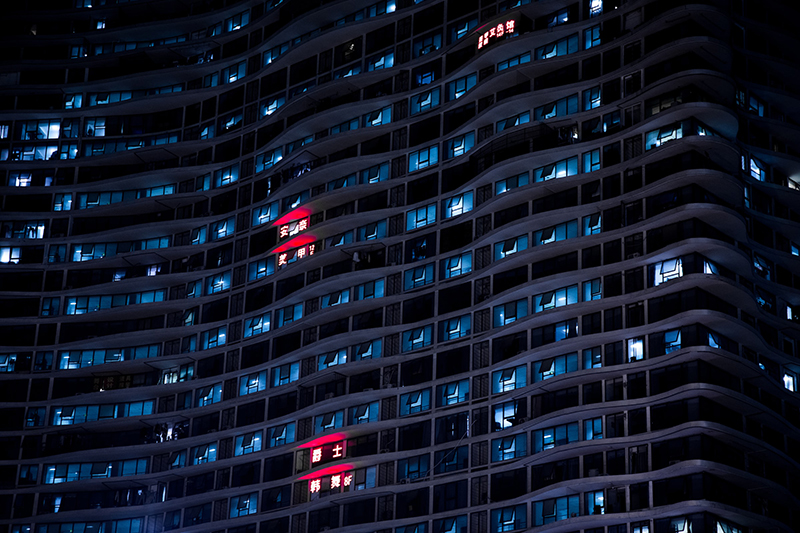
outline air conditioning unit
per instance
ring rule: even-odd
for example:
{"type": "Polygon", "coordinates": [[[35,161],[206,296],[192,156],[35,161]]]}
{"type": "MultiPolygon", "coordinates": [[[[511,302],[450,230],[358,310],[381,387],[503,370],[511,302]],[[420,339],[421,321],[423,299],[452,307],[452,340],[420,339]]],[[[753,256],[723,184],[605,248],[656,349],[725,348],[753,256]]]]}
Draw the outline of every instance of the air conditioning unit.
{"type": "Polygon", "coordinates": [[[387,383],[382,386],[383,389],[389,389],[394,388],[394,384],[390,383],[387,383]]]}
{"type": "Polygon", "coordinates": [[[391,450],[389,449],[382,449],[378,452],[382,454],[387,453],[391,453],[391,450]]]}
{"type": "Polygon", "coordinates": [[[588,477],[595,477],[599,476],[599,469],[595,468],[591,468],[593,469],[589,469],[588,473],[588,477]]]}
{"type": "Polygon", "coordinates": [[[528,418],[526,417],[520,417],[517,419],[517,423],[519,424],[524,423],[528,421],[528,418]]]}
{"type": "Polygon", "coordinates": [[[635,252],[627,255],[627,259],[632,259],[640,257],[640,253],[639,252],[635,252]]]}
{"type": "Polygon", "coordinates": [[[331,392],[329,392],[325,394],[325,400],[329,400],[334,398],[335,397],[335,393],[331,392]]]}
{"type": "Polygon", "coordinates": [[[405,484],[409,483],[410,480],[407,478],[403,478],[399,480],[400,485],[401,484],[405,484]]]}

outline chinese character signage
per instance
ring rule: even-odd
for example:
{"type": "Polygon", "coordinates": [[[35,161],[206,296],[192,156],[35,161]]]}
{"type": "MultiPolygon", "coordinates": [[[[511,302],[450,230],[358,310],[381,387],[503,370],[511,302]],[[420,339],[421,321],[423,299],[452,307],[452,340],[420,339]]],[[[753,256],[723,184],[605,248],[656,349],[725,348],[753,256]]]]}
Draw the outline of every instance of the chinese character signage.
{"type": "Polygon", "coordinates": [[[516,23],[513,19],[492,26],[486,30],[479,36],[478,45],[479,50],[492,43],[500,39],[514,35],[516,23]]]}
{"type": "Polygon", "coordinates": [[[319,495],[320,493],[325,494],[353,491],[354,471],[346,471],[309,480],[309,489],[310,493],[319,495]]]}
{"type": "Polygon", "coordinates": [[[304,218],[283,224],[279,227],[278,232],[279,239],[282,240],[292,237],[309,228],[309,217],[304,217],[304,218]]]}
{"type": "Polygon", "coordinates": [[[278,268],[285,266],[307,256],[315,254],[317,244],[313,243],[308,245],[278,253],[278,257],[277,264],[278,268]]]}
{"type": "Polygon", "coordinates": [[[345,457],[345,444],[344,440],[339,442],[334,442],[317,446],[311,448],[311,460],[310,460],[312,468],[323,464],[341,459],[345,457]]]}

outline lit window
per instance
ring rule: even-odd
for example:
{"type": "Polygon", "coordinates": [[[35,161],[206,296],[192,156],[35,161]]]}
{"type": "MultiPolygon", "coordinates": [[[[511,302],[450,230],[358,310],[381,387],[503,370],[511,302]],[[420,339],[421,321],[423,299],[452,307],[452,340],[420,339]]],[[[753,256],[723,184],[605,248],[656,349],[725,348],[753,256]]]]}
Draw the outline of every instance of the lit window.
{"type": "Polygon", "coordinates": [[[272,386],[275,387],[291,383],[299,379],[299,363],[291,363],[277,367],[272,370],[272,386]]]}
{"type": "Polygon", "coordinates": [[[603,8],[603,0],[590,0],[589,7],[589,13],[590,17],[594,17],[602,14],[603,8]]]}
{"type": "Polygon", "coordinates": [[[519,187],[526,186],[529,182],[529,177],[527,172],[514,176],[496,182],[495,187],[495,192],[497,195],[508,192],[519,187]]]}
{"type": "Polygon", "coordinates": [[[579,440],[578,431],[578,422],[568,424],[534,431],[533,436],[534,453],[538,453],[555,447],[568,444],[579,440]]]}
{"type": "Polygon", "coordinates": [[[404,290],[411,290],[434,282],[434,263],[430,263],[425,265],[420,266],[404,271],[404,290]]]}
{"type": "Polygon", "coordinates": [[[460,98],[475,86],[477,82],[477,74],[470,74],[447,84],[447,101],[449,101],[460,98]]]}
{"type": "Polygon", "coordinates": [[[501,431],[518,425],[526,421],[526,403],[523,401],[513,400],[494,406],[493,431],[501,431]]]}
{"type": "Polygon", "coordinates": [[[508,325],[526,316],[528,311],[528,304],[527,297],[519,300],[496,306],[493,309],[493,316],[494,318],[493,327],[500,327],[508,325]]]}
{"type": "Polygon", "coordinates": [[[604,493],[602,489],[598,491],[590,491],[585,493],[585,509],[588,514],[597,515],[604,514],[605,509],[604,500],[604,493]]]}
{"type": "Polygon", "coordinates": [[[270,329],[270,313],[267,312],[259,316],[245,319],[244,324],[244,337],[246,338],[268,332],[270,329]]]}
{"type": "Polygon", "coordinates": [[[788,390],[792,392],[798,392],[797,385],[797,374],[793,373],[785,372],[783,378],[784,387],[788,390]]]}
{"type": "Polygon", "coordinates": [[[457,216],[470,211],[473,209],[473,194],[471,191],[466,193],[456,196],[450,198],[442,201],[442,211],[443,209],[445,219],[457,216]]]}
{"type": "Polygon", "coordinates": [[[315,425],[314,434],[318,434],[330,429],[340,428],[343,426],[344,414],[343,409],[338,411],[332,412],[321,415],[315,417],[315,425]]]}
{"type": "Polygon", "coordinates": [[[355,406],[350,408],[350,412],[349,414],[350,418],[349,423],[352,425],[374,422],[378,421],[378,402],[374,402],[355,406]]]}
{"type": "Polygon", "coordinates": [[[526,234],[497,243],[494,246],[494,252],[495,260],[499,260],[521,251],[526,250],[528,246],[528,236],[526,234]]]}
{"type": "Polygon", "coordinates": [[[439,105],[440,101],[440,88],[435,88],[411,97],[410,114],[413,115],[426,111],[439,105]]]}
{"type": "Polygon", "coordinates": [[[403,342],[402,349],[403,352],[411,351],[423,348],[430,345],[432,342],[432,335],[433,325],[428,325],[418,328],[417,328],[403,332],[402,337],[403,342]]]}
{"type": "Polygon", "coordinates": [[[679,328],[675,330],[671,330],[664,333],[664,341],[665,353],[670,353],[673,351],[679,350],[681,347],[681,332],[679,328]]]}
{"type": "Polygon", "coordinates": [[[578,51],[578,33],[557,41],[538,47],[535,51],[535,58],[538,60],[547,59],[574,53],[578,51]]]}
{"type": "Polygon", "coordinates": [[[407,225],[406,230],[408,231],[434,223],[436,220],[436,204],[434,203],[424,206],[411,210],[406,213],[407,225]]]}
{"type": "Polygon", "coordinates": [[[682,138],[682,126],[680,122],[676,124],[647,132],[646,137],[645,149],[649,150],[653,148],[662,146],[664,143],[682,138]]]}
{"type": "Polygon", "coordinates": [[[533,173],[534,175],[534,182],[539,182],[576,175],[578,172],[578,161],[577,157],[574,157],[535,169],[533,173]]]}
{"type": "Polygon", "coordinates": [[[491,446],[492,448],[492,462],[496,462],[508,460],[527,455],[527,441],[525,433],[492,440],[491,446]]]}
{"type": "Polygon", "coordinates": [[[578,284],[539,294],[534,297],[534,313],[574,304],[578,302],[578,284]]]}
{"type": "Polygon", "coordinates": [[[230,518],[234,518],[254,514],[258,512],[258,508],[257,504],[258,500],[258,492],[254,492],[244,495],[231,497],[230,502],[230,518]]]}
{"type": "Polygon", "coordinates": [[[465,316],[458,317],[443,321],[439,323],[439,340],[443,342],[460,338],[471,334],[471,330],[470,326],[471,322],[470,315],[463,315],[465,316]]]}
{"type": "Polygon", "coordinates": [[[496,371],[492,373],[492,392],[497,393],[508,392],[526,386],[527,365],[523,365],[496,371]]]}
{"type": "Polygon", "coordinates": [[[577,237],[577,221],[570,221],[534,232],[533,245],[536,246],[547,244],[577,237]]]}
{"type": "Polygon", "coordinates": [[[435,145],[413,152],[409,154],[409,162],[408,171],[411,172],[429,167],[438,163],[438,145],[435,145]]]}
{"type": "Polygon", "coordinates": [[[583,111],[587,111],[599,107],[601,104],[601,90],[599,86],[583,91],[583,111]]]}
{"type": "Polygon", "coordinates": [[[239,396],[243,396],[266,390],[266,370],[254,373],[240,377],[239,396]]]}
{"type": "Polygon", "coordinates": [[[382,298],[384,295],[384,279],[379,279],[359,285],[354,288],[355,296],[355,301],[378,298],[382,298]]]}
{"type": "Polygon", "coordinates": [[[496,129],[498,133],[507,129],[518,126],[522,124],[530,123],[530,112],[527,111],[500,121],[496,125],[496,129]]]}
{"type": "Polygon", "coordinates": [[[349,302],[349,289],[346,289],[322,296],[321,307],[322,308],[332,307],[341,304],[349,302]]]}
{"type": "Polygon", "coordinates": [[[766,181],[766,176],[765,165],[757,159],[750,157],[750,176],[759,181],[766,181]]]}
{"type": "Polygon", "coordinates": [[[445,142],[445,159],[451,159],[465,154],[473,147],[475,138],[473,131],[445,142]]]}
{"type": "Polygon", "coordinates": [[[518,530],[527,528],[527,504],[521,504],[520,505],[492,510],[491,514],[492,528],[493,533],[498,533],[518,530]]]}
{"type": "Polygon", "coordinates": [[[393,65],[394,55],[392,51],[388,51],[378,55],[371,58],[367,61],[367,71],[373,71],[378,70],[386,68],[391,68],[393,65]]]}
{"type": "Polygon", "coordinates": [[[601,278],[597,278],[592,280],[583,282],[583,295],[584,301],[598,300],[602,298],[602,287],[601,278]]]}
{"type": "Polygon", "coordinates": [[[317,370],[321,371],[334,366],[342,365],[347,363],[347,349],[341,349],[317,356],[317,370]]]}
{"type": "Polygon", "coordinates": [[[431,389],[425,389],[423,390],[400,395],[400,416],[403,416],[417,413],[429,410],[431,406],[430,401],[431,389]]]}
{"type": "Polygon", "coordinates": [[[472,252],[466,252],[464,254],[445,259],[440,262],[441,274],[440,272],[441,279],[447,279],[471,272],[472,270],[472,252]]]}
{"type": "MultiPolygon", "coordinates": [[[[628,358],[628,362],[633,362],[640,361],[644,359],[644,338],[640,337],[638,338],[628,339],[627,344],[628,358]]],[[[677,341],[679,347],[680,340],[680,336],[678,331],[677,341]]]]}
{"type": "Polygon", "coordinates": [[[302,318],[302,304],[295,304],[282,308],[277,311],[276,327],[282,327],[302,318]]]}
{"type": "Polygon", "coordinates": [[[390,123],[391,121],[391,113],[392,109],[390,105],[386,107],[369,113],[363,116],[363,127],[372,127],[390,123]]]}
{"type": "Polygon", "coordinates": [[[676,258],[656,263],[652,268],[653,270],[653,285],[656,286],[666,282],[683,276],[682,266],[682,262],[681,258],[676,258]]]}
{"type": "Polygon", "coordinates": [[[601,45],[600,26],[601,25],[597,25],[584,30],[584,49],[587,49],[601,45]]]}
{"type": "Polygon", "coordinates": [[[295,422],[285,424],[267,429],[267,447],[270,448],[295,442],[295,422]]]}
{"type": "Polygon", "coordinates": [[[603,438],[603,432],[602,417],[586,420],[584,422],[584,440],[597,440],[603,438]]]}

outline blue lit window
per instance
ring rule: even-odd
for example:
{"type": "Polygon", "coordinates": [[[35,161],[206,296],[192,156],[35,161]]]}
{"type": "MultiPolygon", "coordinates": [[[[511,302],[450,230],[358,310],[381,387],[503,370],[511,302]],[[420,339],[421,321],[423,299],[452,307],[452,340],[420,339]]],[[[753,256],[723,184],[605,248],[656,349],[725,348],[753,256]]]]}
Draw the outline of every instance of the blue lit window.
{"type": "Polygon", "coordinates": [[[430,399],[431,393],[431,388],[400,395],[400,416],[405,416],[411,414],[419,413],[430,409],[431,407],[430,399]]]}
{"type": "Polygon", "coordinates": [[[446,87],[447,93],[446,101],[449,101],[457,99],[464,95],[476,85],[477,81],[477,74],[471,74],[448,83],[446,87]]]}
{"type": "MultiPolygon", "coordinates": [[[[468,466],[468,446],[465,445],[454,448],[436,451],[434,454],[434,473],[438,474],[466,469],[468,466]]],[[[447,428],[448,432],[455,424],[452,424],[447,428]]]]}
{"type": "Polygon", "coordinates": [[[438,519],[433,521],[432,533],[465,533],[467,530],[467,515],[458,515],[460,516],[438,519]]]}
{"type": "MultiPolygon", "coordinates": [[[[399,480],[406,480],[417,479],[427,477],[429,470],[429,454],[424,454],[422,455],[399,459],[397,469],[397,475],[399,480]]],[[[424,533],[424,527],[423,529],[417,533],[424,533]]],[[[414,532],[413,528],[409,533],[414,532]]]]}
{"type": "Polygon", "coordinates": [[[334,71],[334,79],[340,79],[349,77],[361,74],[362,70],[360,61],[357,63],[353,64],[334,71]]]}
{"type": "Polygon", "coordinates": [[[263,369],[263,371],[250,374],[249,375],[240,377],[239,392],[239,396],[243,396],[265,390],[267,381],[267,371],[263,369]]]}
{"type": "Polygon", "coordinates": [[[279,205],[277,201],[265,205],[254,208],[252,214],[252,226],[256,226],[273,221],[278,217],[279,211],[279,205]]]}
{"type": "Polygon", "coordinates": [[[360,184],[372,184],[388,180],[389,176],[389,163],[381,163],[381,164],[362,170],[360,176],[360,184]]]}
{"type": "Polygon", "coordinates": [[[408,330],[402,333],[402,351],[407,352],[420,349],[431,345],[432,341],[433,326],[430,325],[408,330]]]}
{"type": "Polygon", "coordinates": [[[239,456],[261,451],[261,447],[262,434],[260,430],[240,435],[235,437],[234,444],[234,455],[239,456]]]}
{"type": "Polygon", "coordinates": [[[596,149],[591,151],[583,153],[583,172],[587,173],[595,171],[600,170],[600,149],[596,149]]]}
{"type": "Polygon", "coordinates": [[[492,373],[492,393],[498,393],[506,392],[527,386],[527,365],[521,365],[519,366],[496,371],[492,373]]]}
{"type": "Polygon", "coordinates": [[[587,111],[599,107],[601,104],[601,90],[600,86],[599,86],[583,91],[583,111],[587,111]]]}
{"type": "Polygon", "coordinates": [[[206,464],[207,463],[216,461],[217,446],[216,442],[208,444],[193,447],[190,452],[190,456],[192,461],[192,465],[206,464]]]}
{"type": "Polygon", "coordinates": [[[287,156],[293,152],[293,151],[298,150],[304,146],[313,142],[314,138],[312,135],[309,135],[287,144],[285,147],[286,153],[287,156]]]}
{"type": "Polygon", "coordinates": [[[530,52],[526,52],[528,53],[521,54],[500,62],[497,65],[497,72],[522,64],[531,62],[531,56],[530,52]]]}
{"type": "Polygon", "coordinates": [[[353,242],[353,231],[346,231],[346,232],[330,237],[326,239],[326,248],[341,246],[353,242]]]}
{"type": "Polygon", "coordinates": [[[200,388],[196,392],[195,406],[200,407],[214,404],[220,402],[222,397],[222,383],[219,383],[210,385],[200,388]]]}
{"type": "Polygon", "coordinates": [[[519,300],[499,305],[493,308],[493,327],[500,327],[505,326],[527,316],[528,310],[528,304],[527,297],[519,300]]]}
{"type": "Polygon", "coordinates": [[[766,181],[766,172],[764,163],[757,159],[750,156],[750,173],[751,177],[759,181],[766,181]]]}
{"type": "Polygon", "coordinates": [[[246,76],[246,61],[243,61],[222,70],[222,74],[221,75],[223,84],[232,83],[246,76]]]}
{"type": "Polygon", "coordinates": [[[384,295],[384,279],[379,279],[359,285],[354,288],[355,300],[357,301],[376,298],[382,298],[384,295]]]}
{"type": "Polygon", "coordinates": [[[536,313],[564,306],[574,304],[578,302],[578,284],[562,288],[552,291],[550,291],[534,296],[534,313],[536,313]]]}
{"type": "Polygon", "coordinates": [[[519,434],[492,440],[491,444],[492,452],[492,462],[498,462],[526,456],[527,454],[527,438],[526,434],[519,434]]]}
{"type": "Polygon", "coordinates": [[[290,422],[292,423],[285,424],[267,429],[267,447],[270,448],[283,445],[295,442],[295,422],[290,422]]]}
{"type": "Polygon", "coordinates": [[[351,347],[352,353],[352,360],[355,361],[380,358],[382,350],[382,343],[381,339],[377,339],[365,342],[351,347]]]}
{"type": "Polygon", "coordinates": [[[533,525],[537,526],[567,519],[576,516],[580,513],[580,499],[579,495],[574,495],[533,502],[533,525]]]}
{"type": "Polygon", "coordinates": [[[433,224],[436,220],[436,203],[431,204],[407,211],[406,215],[407,223],[406,230],[408,231],[428,225],[433,224]]]}
{"type": "Polygon", "coordinates": [[[663,127],[646,133],[645,149],[649,150],[653,148],[659,147],[668,142],[682,138],[682,123],[677,123],[672,125],[663,127]]]}
{"type": "Polygon", "coordinates": [[[409,290],[424,286],[434,282],[434,263],[430,263],[425,265],[420,266],[404,271],[404,290],[409,290]]]}
{"type": "Polygon", "coordinates": [[[386,220],[382,220],[377,222],[372,223],[362,226],[357,229],[357,241],[363,241],[379,239],[386,237],[386,220]]]}
{"type": "Polygon", "coordinates": [[[344,289],[330,294],[324,295],[321,300],[321,308],[326,308],[331,307],[349,302],[349,289],[344,289]]]}
{"type": "Polygon", "coordinates": [[[256,172],[260,172],[269,169],[282,160],[282,148],[279,148],[260,154],[256,157],[255,170],[256,172]]]}
{"type": "Polygon", "coordinates": [[[665,353],[668,354],[681,348],[681,329],[676,329],[664,332],[664,343],[665,353]]]}
{"type": "Polygon", "coordinates": [[[199,297],[203,295],[203,284],[201,280],[195,280],[197,281],[188,282],[186,292],[186,298],[195,298],[199,297]]]}
{"type": "Polygon", "coordinates": [[[539,230],[534,232],[533,245],[535,246],[547,244],[564,240],[577,237],[577,220],[573,220],[567,222],[539,230]]]}
{"type": "Polygon", "coordinates": [[[268,332],[270,329],[270,311],[263,314],[252,318],[245,319],[244,324],[244,338],[246,338],[268,332]]]}
{"type": "Polygon", "coordinates": [[[412,172],[423,169],[438,163],[438,145],[433,145],[428,147],[427,147],[409,154],[409,162],[408,171],[412,172]]]}
{"type": "Polygon", "coordinates": [[[461,156],[467,153],[474,145],[475,137],[474,132],[470,132],[449,140],[445,142],[445,155],[444,159],[446,160],[461,156]]]}
{"type": "Polygon", "coordinates": [[[330,429],[335,429],[343,427],[344,413],[343,409],[321,415],[315,416],[314,434],[318,434],[330,429]]]}
{"type": "Polygon", "coordinates": [[[439,262],[441,271],[440,276],[441,279],[448,279],[468,273],[472,271],[472,252],[465,252],[467,253],[445,259],[439,262]]]}
{"type": "Polygon", "coordinates": [[[586,420],[584,422],[584,440],[595,440],[603,438],[603,432],[602,417],[586,420]]]}
{"type": "Polygon", "coordinates": [[[601,233],[602,229],[601,226],[601,213],[595,213],[588,216],[583,217],[583,235],[592,235],[601,233]]]}
{"type": "Polygon", "coordinates": [[[597,278],[592,280],[583,282],[583,297],[584,301],[598,300],[602,298],[602,287],[601,278],[597,278]]]}
{"type": "Polygon", "coordinates": [[[441,47],[442,40],[440,31],[435,33],[435,34],[415,39],[412,50],[414,59],[435,51],[441,47]]]}
{"type": "Polygon", "coordinates": [[[302,318],[302,304],[291,305],[277,310],[276,327],[282,327],[302,318]]]}
{"type": "Polygon", "coordinates": [[[603,11],[603,0],[590,0],[589,7],[589,16],[592,17],[599,16],[603,11]]]}
{"type": "Polygon", "coordinates": [[[393,66],[394,56],[393,51],[390,50],[378,55],[374,56],[367,61],[367,71],[373,71],[387,68],[391,68],[393,66]]]}
{"type": "Polygon", "coordinates": [[[550,19],[548,22],[548,28],[567,23],[569,20],[569,9],[563,9],[552,14],[550,19]]]}
{"type": "Polygon", "coordinates": [[[261,115],[262,117],[271,115],[278,110],[281,106],[285,104],[285,96],[279,96],[270,99],[263,103],[261,107],[261,115]]]}
{"type": "Polygon", "coordinates": [[[602,367],[602,357],[601,348],[598,346],[593,348],[583,349],[583,369],[600,368],[602,367]]]}
{"type": "Polygon", "coordinates": [[[495,189],[497,195],[498,195],[526,185],[529,183],[529,177],[527,172],[501,180],[495,183],[495,189]]]}
{"type": "Polygon", "coordinates": [[[210,240],[212,241],[224,238],[232,235],[235,231],[235,217],[230,217],[230,218],[212,223],[210,227],[210,240]]]}
{"type": "Polygon", "coordinates": [[[468,20],[458,22],[449,26],[449,38],[448,43],[451,43],[464,37],[473,29],[477,26],[477,18],[473,18],[468,20]]]}
{"type": "Polygon", "coordinates": [[[579,441],[579,427],[577,422],[572,423],[534,431],[533,436],[534,453],[538,453],[555,447],[579,441]]]}
{"type": "Polygon", "coordinates": [[[358,117],[353,119],[348,120],[340,124],[333,126],[330,130],[330,134],[333,135],[335,134],[358,129],[359,123],[358,117]]]}
{"type": "Polygon", "coordinates": [[[469,401],[469,379],[465,379],[437,386],[437,407],[452,405],[466,401],[469,401]]]}
{"type": "Polygon", "coordinates": [[[494,256],[495,260],[499,260],[521,251],[526,250],[528,246],[528,236],[527,234],[508,239],[494,244],[494,256]]]}
{"type": "Polygon", "coordinates": [[[438,106],[440,103],[440,89],[437,87],[411,97],[410,104],[410,115],[414,115],[431,109],[438,106]]]}
{"type": "Polygon", "coordinates": [[[376,110],[366,114],[363,117],[363,127],[372,127],[387,124],[391,122],[392,112],[391,106],[388,106],[381,109],[376,110]]]}
{"type": "Polygon", "coordinates": [[[356,172],[351,174],[328,182],[327,187],[327,191],[331,191],[339,189],[356,185],[358,176],[356,172]]]}
{"type": "Polygon", "coordinates": [[[347,363],[347,350],[343,348],[338,350],[333,351],[317,356],[317,366],[318,372],[334,366],[342,365],[347,363]]]}
{"type": "Polygon", "coordinates": [[[230,502],[230,518],[234,518],[258,513],[258,492],[252,492],[252,493],[231,497],[230,502]]]}
{"type": "Polygon", "coordinates": [[[492,510],[491,517],[492,533],[498,533],[518,530],[527,528],[527,504],[519,504],[519,505],[492,510]]]}
{"type": "Polygon", "coordinates": [[[547,59],[574,53],[578,51],[578,34],[575,34],[560,40],[550,43],[536,49],[535,52],[535,56],[536,60],[547,59]]]}
{"type": "Polygon", "coordinates": [[[290,383],[298,380],[300,372],[299,362],[282,365],[272,369],[272,387],[276,387],[290,383]]]}
{"type": "Polygon", "coordinates": [[[578,112],[578,95],[574,94],[534,109],[534,120],[539,121],[545,120],[553,118],[566,116],[578,112]]]}
{"type": "Polygon", "coordinates": [[[283,204],[284,211],[288,211],[297,207],[309,200],[310,196],[310,190],[305,190],[298,193],[291,195],[284,199],[283,204]]]}
{"type": "Polygon", "coordinates": [[[463,194],[452,197],[442,201],[442,210],[444,214],[444,218],[446,219],[454,217],[470,211],[473,209],[473,195],[472,190],[463,194]]]}
{"type": "Polygon", "coordinates": [[[0,354],[0,373],[14,372],[17,358],[17,354],[0,354]]]}
{"type": "Polygon", "coordinates": [[[284,43],[264,52],[263,59],[263,66],[265,66],[276,60],[279,56],[288,51],[289,45],[290,44],[288,41],[284,43]]]}
{"type": "Polygon", "coordinates": [[[558,356],[545,359],[534,363],[533,382],[539,382],[565,373],[574,372],[579,370],[577,351],[572,353],[558,356]]]}
{"type": "Polygon", "coordinates": [[[518,425],[525,421],[526,413],[526,405],[525,400],[511,400],[494,406],[493,431],[501,431],[518,425]]]}
{"type": "Polygon", "coordinates": [[[453,318],[439,322],[439,338],[440,342],[443,342],[457,339],[471,334],[471,318],[469,314],[453,318]]]}
{"type": "Polygon", "coordinates": [[[534,169],[534,182],[540,182],[553,179],[557,179],[578,174],[578,158],[576,156],[555,163],[534,169]]]}
{"type": "Polygon", "coordinates": [[[224,291],[230,288],[231,276],[231,271],[227,271],[207,277],[206,280],[206,294],[213,294],[224,291]]]}
{"type": "Polygon", "coordinates": [[[349,410],[349,424],[352,425],[375,422],[378,420],[379,404],[377,401],[352,407],[349,410]]]}
{"type": "Polygon", "coordinates": [[[253,262],[248,265],[248,280],[253,281],[265,277],[274,273],[275,261],[274,255],[271,257],[253,262]]]}
{"type": "MultiPolygon", "coordinates": [[[[526,111],[517,115],[507,118],[497,122],[496,129],[498,133],[506,129],[530,122],[530,112],[526,111]]],[[[527,173],[525,176],[527,177],[527,173]]]]}
{"type": "Polygon", "coordinates": [[[601,45],[600,25],[597,25],[584,30],[584,49],[587,49],[601,45]]]}
{"type": "Polygon", "coordinates": [[[216,188],[228,185],[237,181],[239,173],[239,166],[238,164],[214,171],[214,187],[216,188]]]}
{"type": "Polygon", "coordinates": [[[653,282],[653,286],[657,286],[661,284],[683,276],[682,264],[682,260],[680,257],[655,263],[651,268],[653,282]]]}
{"type": "Polygon", "coordinates": [[[240,29],[245,26],[249,23],[249,11],[244,11],[225,20],[225,32],[235,31],[240,29]]]}

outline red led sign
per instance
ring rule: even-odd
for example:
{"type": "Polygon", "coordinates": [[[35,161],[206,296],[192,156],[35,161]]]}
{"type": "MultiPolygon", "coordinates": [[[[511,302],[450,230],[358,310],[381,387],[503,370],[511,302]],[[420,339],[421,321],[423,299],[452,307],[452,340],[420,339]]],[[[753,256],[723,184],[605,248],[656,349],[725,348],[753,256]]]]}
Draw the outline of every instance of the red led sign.
{"type": "Polygon", "coordinates": [[[486,31],[479,37],[478,44],[478,48],[479,50],[491,43],[505,36],[514,34],[516,21],[512,19],[492,27],[486,31]]]}
{"type": "Polygon", "coordinates": [[[345,445],[344,440],[340,442],[335,442],[313,447],[312,446],[310,454],[312,466],[316,466],[341,459],[345,457],[345,445]]]}
{"type": "Polygon", "coordinates": [[[299,220],[297,220],[281,225],[278,230],[279,239],[283,240],[292,237],[309,228],[309,217],[306,217],[299,220]]]}
{"type": "Polygon", "coordinates": [[[331,492],[338,492],[349,491],[353,483],[354,476],[352,471],[335,474],[328,476],[312,479],[309,482],[309,489],[310,493],[331,492]]]}
{"type": "Polygon", "coordinates": [[[278,253],[278,258],[277,265],[279,268],[287,265],[305,257],[313,255],[315,252],[316,244],[310,244],[305,246],[284,252],[278,253]]]}

